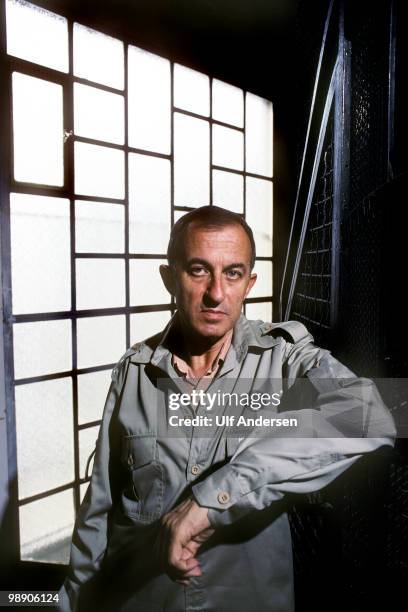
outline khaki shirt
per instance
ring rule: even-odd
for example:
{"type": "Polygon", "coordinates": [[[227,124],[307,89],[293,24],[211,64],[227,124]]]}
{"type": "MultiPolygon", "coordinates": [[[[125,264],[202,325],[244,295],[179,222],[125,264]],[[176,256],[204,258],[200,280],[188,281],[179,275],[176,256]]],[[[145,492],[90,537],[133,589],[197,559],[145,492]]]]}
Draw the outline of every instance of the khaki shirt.
{"type": "MultiPolygon", "coordinates": [[[[256,437],[256,432],[243,438],[229,437],[223,427],[217,427],[211,436],[201,437],[193,426],[186,436],[169,436],[160,431],[159,421],[168,411],[168,395],[157,385],[160,378],[177,389],[177,375],[172,363],[172,353],[158,336],[132,347],[114,368],[98,439],[91,481],[78,515],[74,531],[68,575],[60,592],[60,610],[152,611],[189,612],[257,611],[290,612],[294,610],[294,595],[291,542],[285,493],[308,493],[322,488],[347,469],[362,455],[384,445],[392,445],[395,432],[393,421],[372,380],[358,378],[327,351],[314,345],[312,337],[303,325],[295,321],[278,324],[249,321],[242,315],[235,326],[231,347],[208,390],[231,391],[238,384],[252,388],[263,381],[272,379],[287,395],[296,380],[307,377],[317,395],[313,406],[290,411],[300,417],[300,436],[256,437]],[[203,576],[193,578],[187,587],[174,582],[156,566],[152,550],[161,517],[191,492],[199,504],[209,508],[209,520],[216,531],[198,553],[203,576]],[[361,407],[361,419],[348,419],[347,415],[361,407]],[[328,437],[312,437],[320,426],[328,437]]],[[[206,410],[199,405],[197,415],[206,410]]]]}

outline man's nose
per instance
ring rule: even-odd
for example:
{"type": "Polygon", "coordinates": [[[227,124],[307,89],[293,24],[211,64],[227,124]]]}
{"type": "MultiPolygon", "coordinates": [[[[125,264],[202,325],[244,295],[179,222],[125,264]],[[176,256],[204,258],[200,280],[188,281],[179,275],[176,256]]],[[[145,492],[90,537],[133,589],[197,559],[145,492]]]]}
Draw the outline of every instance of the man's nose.
{"type": "Polygon", "coordinates": [[[205,294],[205,300],[207,303],[211,302],[211,305],[215,305],[219,304],[223,301],[224,297],[224,289],[221,276],[216,275],[212,275],[209,280],[205,294]]]}

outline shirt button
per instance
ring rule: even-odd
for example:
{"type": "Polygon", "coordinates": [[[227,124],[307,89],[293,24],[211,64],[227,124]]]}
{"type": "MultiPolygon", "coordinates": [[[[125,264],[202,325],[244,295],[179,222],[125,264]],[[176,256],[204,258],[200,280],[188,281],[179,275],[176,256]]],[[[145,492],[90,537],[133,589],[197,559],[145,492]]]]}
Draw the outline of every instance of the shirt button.
{"type": "Polygon", "coordinates": [[[219,503],[224,504],[228,503],[229,499],[230,501],[230,496],[228,492],[220,492],[217,498],[219,503]]]}
{"type": "Polygon", "coordinates": [[[191,472],[193,475],[197,475],[200,471],[200,469],[198,465],[193,465],[191,468],[191,472]]]}
{"type": "Polygon", "coordinates": [[[130,453],[127,460],[128,465],[131,466],[133,465],[133,457],[130,453]]]}

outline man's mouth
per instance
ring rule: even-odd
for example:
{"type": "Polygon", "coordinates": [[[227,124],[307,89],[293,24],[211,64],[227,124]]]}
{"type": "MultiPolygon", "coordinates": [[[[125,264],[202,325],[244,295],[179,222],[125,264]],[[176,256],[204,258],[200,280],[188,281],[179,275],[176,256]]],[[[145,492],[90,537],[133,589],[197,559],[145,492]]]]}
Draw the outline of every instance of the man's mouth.
{"type": "Polygon", "coordinates": [[[211,309],[202,309],[201,312],[204,316],[204,318],[208,320],[215,321],[219,320],[226,316],[227,312],[226,314],[224,311],[215,310],[211,309]]]}

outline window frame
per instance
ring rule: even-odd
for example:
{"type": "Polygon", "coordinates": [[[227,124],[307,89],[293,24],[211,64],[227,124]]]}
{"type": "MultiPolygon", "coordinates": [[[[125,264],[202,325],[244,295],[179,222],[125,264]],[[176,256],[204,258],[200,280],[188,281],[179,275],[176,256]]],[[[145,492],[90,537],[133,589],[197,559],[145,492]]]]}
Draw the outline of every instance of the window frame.
{"type": "MultiPolygon", "coordinates": [[[[164,259],[166,253],[138,254],[129,252],[129,153],[136,153],[170,160],[170,222],[172,227],[177,212],[186,212],[195,208],[174,205],[174,127],[175,113],[207,121],[209,129],[209,205],[213,205],[213,171],[217,170],[243,176],[243,216],[246,217],[246,177],[270,181],[273,187],[275,176],[267,177],[246,171],[246,97],[248,92],[243,89],[243,126],[239,127],[214,119],[212,94],[214,77],[209,75],[209,115],[205,116],[174,106],[174,68],[177,61],[173,58],[164,57],[170,62],[170,91],[171,138],[169,155],[128,146],[128,57],[130,45],[138,46],[136,41],[119,38],[124,46],[124,91],[75,76],[73,70],[73,33],[75,18],[62,9],[48,8],[67,19],[68,35],[69,67],[66,73],[9,55],[6,46],[6,0],[2,0],[0,8],[0,59],[1,73],[0,116],[4,121],[4,137],[0,145],[0,155],[4,163],[0,169],[1,227],[1,248],[3,317],[0,331],[4,342],[4,378],[1,382],[0,394],[4,391],[6,410],[7,434],[0,430],[0,437],[6,435],[8,452],[8,474],[9,502],[13,515],[17,516],[12,535],[12,557],[20,561],[20,545],[18,509],[22,506],[66,490],[73,489],[75,512],[80,506],[80,486],[90,481],[90,477],[81,478],[80,463],[79,434],[81,430],[99,425],[100,420],[79,424],[78,375],[112,369],[115,363],[83,368],[77,366],[77,322],[78,318],[120,314],[126,317],[126,346],[130,346],[130,314],[167,311],[172,315],[176,309],[173,297],[168,303],[143,306],[130,306],[130,259],[164,259]],[[68,199],[70,208],[71,290],[71,309],[63,311],[12,315],[10,220],[10,193],[53,196],[68,199]],[[18,385],[66,377],[71,378],[73,391],[74,480],[70,482],[20,500],[18,496],[15,404],[14,389],[18,385]],[[63,89],[63,108],[64,130],[68,136],[63,149],[64,179],[62,187],[21,182],[14,179],[13,159],[12,75],[14,71],[61,85],[63,89]],[[13,328],[15,323],[71,319],[72,368],[67,371],[14,380],[13,328]],[[125,190],[123,199],[76,195],[74,181],[74,142],[94,144],[124,151],[125,161],[125,190]],[[74,135],[74,83],[79,83],[124,96],[124,145],[74,135]],[[111,203],[124,206],[124,253],[76,253],[75,248],[75,200],[111,203]],[[125,260],[125,307],[76,310],[76,259],[120,258],[125,260]],[[214,124],[243,133],[243,170],[236,170],[213,164],[213,128],[214,124]]],[[[272,312],[276,309],[274,295],[246,299],[245,304],[270,303],[272,312]]],[[[77,23],[105,34],[99,26],[86,21],[81,16],[77,23]]],[[[257,257],[257,261],[269,261],[274,266],[274,259],[272,255],[257,257]]],[[[31,0],[31,4],[44,8],[44,4],[31,0]]],[[[36,563],[25,559],[23,563],[36,563]]],[[[3,371],[0,362],[0,377],[3,371]]]]}

